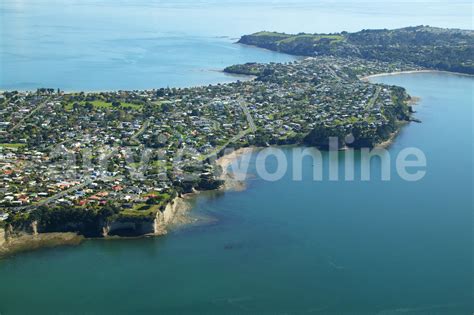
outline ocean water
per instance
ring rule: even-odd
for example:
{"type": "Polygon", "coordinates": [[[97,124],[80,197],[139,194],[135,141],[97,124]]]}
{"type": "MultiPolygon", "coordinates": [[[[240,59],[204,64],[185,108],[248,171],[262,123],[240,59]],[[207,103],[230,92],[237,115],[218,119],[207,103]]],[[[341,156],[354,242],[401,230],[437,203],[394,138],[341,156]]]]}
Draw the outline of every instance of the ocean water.
{"type": "Polygon", "coordinates": [[[323,32],[356,31],[366,28],[392,28],[424,24],[445,27],[455,27],[472,29],[472,3],[468,0],[442,1],[360,1],[298,0],[294,1],[272,0],[199,0],[156,0],[152,1],[138,0],[63,0],[1,0],[0,5],[0,89],[34,90],[39,87],[60,88],[67,91],[88,91],[129,89],[146,89],[171,86],[182,87],[236,80],[218,71],[231,64],[249,62],[283,62],[293,60],[293,57],[253,48],[233,44],[241,35],[264,30],[291,32],[323,32]]]}
{"type": "MultiPolygon", "coordinates": [[[[163,238],[112,241],[90,240],[78,247],[65,247],[35,251],[0,261],[0,314],[60,313],[75,314],[127,314],[132,312],[176,314],[187,313],[276,313],[391,314],[406,313],[429,314],[469,314],[473,312],[472,163],[472,103],[473,79],[449,74],[413,74],[378,78],[373,80],[407,87],[410,93],[421,97],[416,116],[424,122],[405,127],[389,151],[393,156],[406,147],[421,148],[427,157],[427,175],[419,182],[405,182],[395,175],[386,183],[379,179],[377,159],[372,166],[373,180],[368,182],[315,182],[311,180],[311,159],[305,160],[303,182],[291,181],[291,172],[280,181],[266,182],[256,176],[249,178],[246,191],[208,194],[197,197],[192,213],[208,222],[176,230],[163,238]]],[[[472,29],[472,1],[344,1],[214,0],[210,1],[172,0],[153,1],[39,0],[2,0],[0,4],[0,89],[34,89],[45,86],[74,91],[137,89],[172,86],[189,86],[236,80],[218,71],[231,63],[292,61],[295,57],[233,44],[240,35],[262,30],[319,32],[356,31],[365,28],[392,28],[423,24],[472,29]]],[[[291,161],[291,147],[283,150],[291,161]]]]}
{"type": "MultiPolygon", "coordinates": [[[[312,159],[305,159],[303,181],[294,182],[290,172],[279,181],[267,182],[256,176],[249,177],[246,191],[208,194],[197,197],[192,214],[212,219],[203,224],[185,227],[160,238],[116,241],[87,241],[82,246],[47,249],[23,254],[0,261],[0,314],[51,313],[128,314],[133,312],[171,314],[195,313],[216,314],[226,313],[347,314],[471,314],[473,310],[472,174],[472,104],[473,78],[448,74],[424,73],[375,78],[379,82],[404,86],[413,95],[421,97],[416,116],[422,123],[411,123],[405,127],[389,150],[393,158],[403,148],[414,147],[423,150],[427,159],[426,175],[422,180],[408,183],[395,174],[395,164],[391,164],[392,180],[385,182],[380,180],[378,159],[372,163],[372,181],[360,182],[357,170],[355,181],[312,181],[312,159]]],[[[284,152],[291,162],[292,148],[284,148],[284,152]]],[[[274,169],[275,160],[267,159],[268,170],[274,169]]],[[[250,160],[250,171],[255,174],[255,160],[250,160]]],[[[361,162],[356,159],[356,170],[361,162]]],[[[324,154],[324,164],[329,160],[324,154]]]]}

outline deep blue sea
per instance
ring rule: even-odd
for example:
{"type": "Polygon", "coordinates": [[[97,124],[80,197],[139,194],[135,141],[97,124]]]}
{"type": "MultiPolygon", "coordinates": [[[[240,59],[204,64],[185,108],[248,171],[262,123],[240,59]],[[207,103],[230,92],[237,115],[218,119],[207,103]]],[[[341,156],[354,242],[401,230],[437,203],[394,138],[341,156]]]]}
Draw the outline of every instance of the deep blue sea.
{"type": "MultiPolygon", "coordinates": [[[[304,159],[302,181],[293,181],[291,171],[279,181],[269,182],[250,175],[246,191],[204,194],[195,199],[192,214],[205,223],[180,228],[161,238],[112,241],[90,240],[77,247],[63,247],[26,253],[0,261],[0,314],[123,314],[138,313],[171,314],[201,313],[208,314],[239,313],[268,314],[468,314],[473,313],[473,155],[473,77],[430,73],[381,77],[372,80],[406,87],[411,95],[422,97],[415,114],[422,122],[407,124],[389,150],[391,157],[407,147],[421,148],[427,159],[426,176],[418,182],[407,182],[398,177],[392,160],[392,181],[380,181],[378,159],[371,164],[372,181],[361,181],[357,175],[355,181],[312,181],[312,159],[304,159]]],[[[254,61],[289,61],[292,57],[232,44],[239,35],[261,30],[325,32],[380,27],[399,27],[419,24],[471,28],[472,3],[466,2],[294,1],[101,1],[3,0],[0,4],[0,89],[31,89],[41,86],[60,87],[67,90],[105,90],[197,85],[234,80],[216,71],[231,63],[254,61]]],[[[282,150],[291,163],[292,147],[282,150]]],[[[255,161],[251,159],[250,172],[255,174],[255,161]]],[[[274,160],[268,159],[268,168],[274,167],[274,160]]]]}
{"type": "Polygon", "coordinates": [[[424,24],[446,27],[472,28],[472,2],[467,0],[441,1],[378,1],[280,0],[105,0],[1,0],[0,5],[0,89],[34,90],[39,87],[60,88],[67,91],[88,91],[129,89],[146,89],[171,86],[179,87],[199,85],[236,80],[218,71],[231,64],[249,62],[283,62],[293,60],[293,57],[233,44],[242,35],[264,30],[291,32],[324,32],[357,31],[366,28],[392,28],[424,24]]]}

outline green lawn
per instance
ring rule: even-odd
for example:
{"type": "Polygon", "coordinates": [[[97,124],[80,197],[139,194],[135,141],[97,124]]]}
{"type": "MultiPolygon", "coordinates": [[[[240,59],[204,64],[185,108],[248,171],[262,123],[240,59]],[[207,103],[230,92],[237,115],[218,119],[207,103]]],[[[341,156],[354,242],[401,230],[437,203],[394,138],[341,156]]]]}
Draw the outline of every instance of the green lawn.
{"type": "Polygon", "coordinates": [[[263,32],[258,32],[251,35],[254,36],[265,36],[280,37],[285,38],[292,35],[290,35],[276,32],[272,32],[262,31],[263,32]]]}
{"type": "Polygon", "coordinates": [[[152,193],[146,193],[154,195],[159,198],[159,202],[153,205],[149,205],[145,203],[140,203],[136,204],[130,209],[125,209],[120,212],[120,216],[125,217],[133,217],[137,218],[144,217],[148,217],[156,214],[159,210],[162,205],[165,206],[169,201],[171,197],[169,193],[163,193],[156,192],[152,193]]]}
{"type": "Polygon", "coordinates": [[[8,148],[12,148],[16,149],[18,148],[22,148],[26,146],[26,144],[18,143],[0,143],[0,147],[8,148]]]}
{"type": "Polygon", "coordinates": [[[151,167],[159,169],[165,169],[167,164],[167,161],[163,160],[155,160],[150,163],[151,167]]]}
{"type": "MultiPolygon", "coordinates": [[[[112,105],[112,103],[108,103],[104,101],[96,100],[97,101],[93,101],[89,102],[95,107],[93,108],[111,109],[115,109],[112,105]]],[[[126,103],[121,102],[121,108],[131,108],[137,110],[142,108],[142,105],[138,104],[126,103]]],[[[66,110],[72,110],[73,106],[73,102],[66,104],[66,110]]],[[[84,101],[78,103],[81,105],[85,105],[87,103],[84,101]]]]}
{"type": "Polygon", "coordinates": [[[160,107],[165,104],[172,104],[172,102],[167,100],[158,100],[151,103],[160,107]]]}
{"type": "Polygon", "coordinates": [[[329,39],[333,40],[331,42],[343,41],[344,37],[340,35],[320,35],[304,34],[302,35],[297,35],[277,41],[280,43],[289,43],[300,40],[308,39],[312,40],[316,42],[322,39],[329,39]]]}
{"type": "Polygon", "coordinates": [[[159,210],[160,205],[149,205],[142,203],[144,204],[137,204],[131,209],[125,209],[119,213],[121,216],[130,217],[147,217],[156,214],[159,210]]]}

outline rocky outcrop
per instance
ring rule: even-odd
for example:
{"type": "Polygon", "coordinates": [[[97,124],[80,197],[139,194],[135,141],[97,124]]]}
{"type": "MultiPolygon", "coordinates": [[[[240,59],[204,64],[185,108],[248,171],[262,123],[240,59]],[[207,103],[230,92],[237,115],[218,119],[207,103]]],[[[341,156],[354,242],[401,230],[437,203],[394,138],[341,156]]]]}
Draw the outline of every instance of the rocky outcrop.
{"type": "Polygon", "coordinates": [[[38,221],[33,221],[31,224],[31,233],[34,235],[38,235],[38,221]]]}
{"type": "Polygon", "coordinates": [[[102,236],[105,237],[114,235],[119,236],[130,236],[153,235],[163,235],[167,234],[168,228],[182,208],[184,208],[185,202],[180,198],[176,198],[168,204],[163,211],[158,211],[153,219],[146,218],[135,220],[120,219],[109,222],[102,227],[102,236]]]}
{"type": "MultiPolygon", "coordinates": [[[[170,224],[176,221],[180,221],[180,218],[185,212],[188,207],[188,203],[181,198],[176,198],[168,204],[163,211],[158,211],[155,217],[135,218],[122,218],[106,223],[102,224],[102,228],[98,231],[103,237],[114,236],[132,236],[155,235],[163,235],[167,234],[170,224]]],[[[31,223],[15,230],[10,224],[4,228],[0,228],[0,256],[8,255],[10,253],[43,247],[54,246],[65,244],[77,244],[84,238],[74,233],[49,233],[39,230],[40,226],[36,220],[31,223]]],[[[63,228],[69,230],[75,228],[68,225],[63,228]]]]}
{"type": "Polygon", "coordinates": [[[0,233],[0,259],[7,256],[20,252],[34,250],[47,247],[51,247],[69,245],[79,245],[84,238],[76,233],[40,233],[36,235],[22,231],[11,234],[1,228],[0,233]],[[5,238],[5,234],[9,235],[5,238]]]}
{"type": "Polygon", "coordinates": [[[102,228],[102,237],[106,237],[109,236],[110,231],[110,227],[107,223],[107,225],[104,225],[102,228]]]}
{"type": "Polygon", "coordinates": [[[18,229],[14,229],[12,225],[8,225],[4,228],[0,228],[0,247],[8,245],[9,242],[13,240],[21,238],[27,236],[37,236],[38,234],[38,221],[34,221],[30,224],[18,229]]]}

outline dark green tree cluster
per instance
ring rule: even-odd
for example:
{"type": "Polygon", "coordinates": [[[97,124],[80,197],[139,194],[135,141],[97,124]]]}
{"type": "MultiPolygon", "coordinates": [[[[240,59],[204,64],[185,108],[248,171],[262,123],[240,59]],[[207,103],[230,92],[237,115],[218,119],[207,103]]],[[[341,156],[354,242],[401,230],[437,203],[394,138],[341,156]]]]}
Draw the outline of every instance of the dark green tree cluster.
{"type": "MultiPolygon", "coordinates": [[[[432,69],[474,74],[474,30],[445,29],[426,26],[417,26],[391,30],[386,29],[376,30],[363,30],[359,32],[351,33],[344,32],[336,34],[303,34],[291,35],[280,33],[262,32],[243,36],[238,42],[251,45],[295,55],[312,56],[322,56],[354,57],[380,61],[413,64],[432,69]]],[[[235,73],[250,74],[239,68],[227,68],[236,71],[235,73]]]]}
{"type": "Polygon", "coordinates": [[[111,203],[109,204],[95,208],[93,207],[85,209],[80,207],[70,206],[41,206],[31,212],[28,218],[29,222],[38,221],[38,232],[77,232],[89,236],[96,236],[100,235],[103,225],[114,217],[120,211],[120,207],[111,203]]]}

